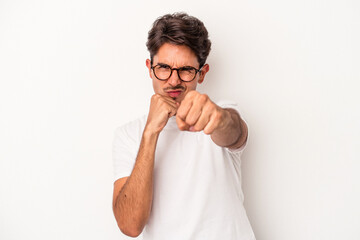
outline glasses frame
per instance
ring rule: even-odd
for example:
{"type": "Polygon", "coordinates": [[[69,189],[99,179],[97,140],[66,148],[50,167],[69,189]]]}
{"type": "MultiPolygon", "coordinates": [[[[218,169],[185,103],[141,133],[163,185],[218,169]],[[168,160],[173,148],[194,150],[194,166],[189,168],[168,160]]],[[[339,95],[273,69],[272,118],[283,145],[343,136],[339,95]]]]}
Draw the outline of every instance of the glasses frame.
{"type": "Polygon", "coordinates": [[[154,75],[158,80],[162,81],[166,81],[171,78],[173,71],[176,70],[177,72],[178,77],[181,81],[185,82],[189,82],[193,81],[196,77],[197,73],[198,73],[202,70],[203,66],[201,68],[197,69],[196,68],[191,66],[187,66],[187,67],[191,67],[191,68],[195,69],[195,74],[192,80],[187,81],[182,79],[181,78],[179,73],[179,70],[183,69],[181,68],[185,68],[184,67],[176,68],[172,68],[169,66],[167,67],[169,67],[171,71],[171,72],[168,78],[164,79],[160,79],[156,74],[154,68],[158,66],[161,66],[161,64],[158,64],[154,66],[151,66],[152,72],[153,70],[154,75]]]}

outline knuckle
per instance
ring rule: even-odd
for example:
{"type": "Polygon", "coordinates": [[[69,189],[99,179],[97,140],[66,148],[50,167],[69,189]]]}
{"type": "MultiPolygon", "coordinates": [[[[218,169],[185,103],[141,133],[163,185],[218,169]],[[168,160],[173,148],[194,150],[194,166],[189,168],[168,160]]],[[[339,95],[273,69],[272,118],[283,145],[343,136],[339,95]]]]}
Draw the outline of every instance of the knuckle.
{"type": "Polygon", "coordinates": [[[214,110],[213,106],[209,104],[206,104],[203,108],[203,110],[209,113],[212,113],[214,110]]]}
{"type": "Polygon", "coordinates": [[[199,100],[204,103],[208,100],[208,96],[206,94],[202,94],[199,96],[199,100]]]}
{"type": "Polygon", "coordinates": [[[221,116],[222,114],[222,113],[219,109],[215,108],[214,107],[214,112],[215,116],[221,116]]]}
{"type": "Polygon", "coordinates": [[[208,98],[210,97],[206,94],[202,94],[202,97],[206,100],[210,99],[208,98]]]}
{"type": "Polygon", "coordinates": [[[191,91],[187,94],[190,98],[191,97],[195,96],[199,93],[197,91],[193,90],[191,91]]]}
{"type": "Polygon", "coordinates": [[[210,104],[209,105],[209,106],[212,112],[216,112],[214,113],[218,114],[220,113],[220,111],[216,105],[212,103],[210,104]]]}
{"type": "Polygon", "coordinates": [[[216,111],[215,110],[214,115],[215,120],[220,120],[222,118],[222,114],[220,112],[216,111]]]}
{"type": "Polygon", "coordinates": [[[159,94],[155,94],[153,95],[152,95],[151,99],[154,100],[156,100],[160,97],[159,94]]]}

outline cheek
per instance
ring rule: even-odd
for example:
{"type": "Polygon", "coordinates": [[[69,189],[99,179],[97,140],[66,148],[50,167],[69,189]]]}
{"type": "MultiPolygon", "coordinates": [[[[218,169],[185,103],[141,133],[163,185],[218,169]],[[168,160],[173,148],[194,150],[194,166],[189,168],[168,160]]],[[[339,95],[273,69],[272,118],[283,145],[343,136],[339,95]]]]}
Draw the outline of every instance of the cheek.
{"type": "Polygon", "coordinates": [[[191,82],[191,84],[187,84],[187,86],[186,86],[188,91],[195,90],[196,90],[197,85],[196,82],[191,82]]]}
{"type": "Polygon", "coordinates": [[[157,93],[161,93],[162,87],[162,82],[157,80],[154,80],[153,78],[153,88],[156,94],[157,93]]]}

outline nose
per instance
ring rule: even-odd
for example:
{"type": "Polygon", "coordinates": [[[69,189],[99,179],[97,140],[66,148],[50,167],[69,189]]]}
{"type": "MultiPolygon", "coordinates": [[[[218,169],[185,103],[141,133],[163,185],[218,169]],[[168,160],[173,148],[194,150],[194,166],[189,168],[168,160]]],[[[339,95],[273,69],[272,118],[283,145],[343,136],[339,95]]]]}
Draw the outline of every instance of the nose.
{"type": "Polygon", "coordinates": [[[181,84],[181,81],[178,75],[178,73],[176,69],[172,69],[172,73],[170,78],[166,81],[172,86],[177,86],[177,85],[181,84]]]}

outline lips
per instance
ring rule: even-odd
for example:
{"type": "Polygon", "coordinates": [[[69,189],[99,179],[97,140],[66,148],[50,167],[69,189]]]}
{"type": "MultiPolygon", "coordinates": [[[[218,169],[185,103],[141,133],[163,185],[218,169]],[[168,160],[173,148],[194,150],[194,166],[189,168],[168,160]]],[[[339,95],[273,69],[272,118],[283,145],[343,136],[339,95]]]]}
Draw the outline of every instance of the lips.
{"type": "Polygon", "coordinates": [[[175,98],[179,96],[179,95],[183,92],[178,90],[176,91],[168,91],[167,93],[170,97],[175,98]]]}

